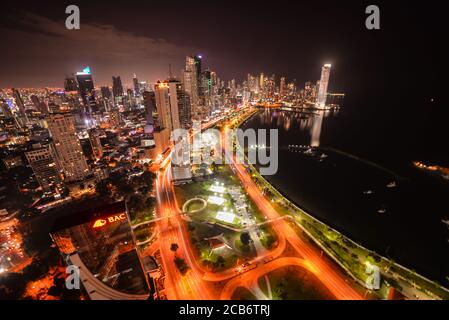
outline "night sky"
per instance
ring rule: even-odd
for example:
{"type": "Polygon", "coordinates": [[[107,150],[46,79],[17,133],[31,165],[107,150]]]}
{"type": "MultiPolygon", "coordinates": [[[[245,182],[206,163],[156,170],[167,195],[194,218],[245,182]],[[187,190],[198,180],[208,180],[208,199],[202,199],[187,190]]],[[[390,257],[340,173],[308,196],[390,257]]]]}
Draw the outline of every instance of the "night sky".
{"type": "Polygon", "coordinates": [[[130,84],[134,71],[140,80],[152,81],[167,77],[170,62],[175,74],[179,75],[186,55],[203,54],[205,67],[209,66],[225,80],[242,80],[248,72],[285,75],[288,80],[297,79],[299,85],[308,80],[318,81],[322,64],[330,62],[333,66],[330,90],[343,92],[385,90],[414,93],[418,90],[427,96],[439,95],[437,77],[444,60],[442,51],[447,30],[445,26],[443,1],[426,1],[426,7],[407,1],[369,2],[361,1],[159,1],[12,1],[3,4],[0,30],[1,36],[0,87],[23,87],[62,86],[64,75],[81,70],[84,65],[91,65],[95,84],[111,84],[111,75],[120,75],[125,84],[130,84]],[[81,12],[81,30],[69,31],[64,28],[65,8],[69,4],[78,4],[81,12]],[[378,4],[381,11],[381,30],[370,31],[365,28],[365,7],[370,4],[378,4]]]}

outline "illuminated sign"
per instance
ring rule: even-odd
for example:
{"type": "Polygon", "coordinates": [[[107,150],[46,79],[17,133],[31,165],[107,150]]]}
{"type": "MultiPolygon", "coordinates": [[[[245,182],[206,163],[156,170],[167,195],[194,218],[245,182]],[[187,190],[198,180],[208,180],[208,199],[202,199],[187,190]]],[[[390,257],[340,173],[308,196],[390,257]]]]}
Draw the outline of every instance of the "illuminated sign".
{"type": "Polygon", "coordinates": [[[91,70],[89,66],[87,67],[86,67],[81,71],[83,72],[77,72],[77,75],[89,75],[91,74],[91,70]]]}
{"type": "Polygon", "coordinates": [[[103,219],[99,219],[94,222],[93,227],[94,228],[100,228],[108,224],[109,224],[124,220],[126,219],[126,215],[125,213],[121,213],[123,214],[115,215],[103,219]]]}

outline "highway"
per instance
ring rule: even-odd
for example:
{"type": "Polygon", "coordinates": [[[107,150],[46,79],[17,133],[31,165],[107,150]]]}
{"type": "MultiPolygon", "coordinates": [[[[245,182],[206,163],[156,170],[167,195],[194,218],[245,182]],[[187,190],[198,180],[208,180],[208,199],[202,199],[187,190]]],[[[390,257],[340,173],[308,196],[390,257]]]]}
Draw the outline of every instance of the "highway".
{"type": "MultiPolygon", "coordinates": [[[[350,300],[364,299],[347,281],[347,277],[333,263],[322,257],[319,251],[310,243],[301,238],[285,219],[277,213],[252,180],[243,165],[235,163],[235,158],[232,158],[230,166],[240,179],[247,193],[264,215],[271,221],[271,225],[278,239],[278,245],[272,250],[256,257],[250,261],[247,267],[238,266],[221,272],[211,272],[202,267],[197,260],[190,239],[190,235],[179,205],[177,204],[171,177],[170,160],[168,156],[164,161],[157,175],[156,186],[156,193],[158,206],[156,223],[159,234],[157,242],[161,251],[162,261],[166,276],[165,283],[165,292],[168,299],[204,300],[221,298],[230,299],[233,291],[240,285],[254,291],[258,279],[272,271],[281,267],[291,265],[302,267],[316,275],[319,279],[337,299],[350,300]],[[190,269],[184,275],[181,274],[174,262],[175,254],[170,248],[172,243],[176,243],[178,247],[176,255],[184,260],[190,269]],[[283,257],[287,244],[296,252],[294,257],[283,257]],[[227,281],[222,291],[217,293],[217,286],[213,283],[221,283],[227,281]]],[[[226,142],[227,133],[223,131],[222,142],[226,142]]]]}

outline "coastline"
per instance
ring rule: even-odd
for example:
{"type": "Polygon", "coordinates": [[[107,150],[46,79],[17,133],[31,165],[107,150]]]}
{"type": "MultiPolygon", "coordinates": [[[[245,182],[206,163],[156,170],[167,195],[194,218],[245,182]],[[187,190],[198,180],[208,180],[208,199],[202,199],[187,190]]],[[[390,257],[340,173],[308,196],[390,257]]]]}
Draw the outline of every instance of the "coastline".
{"type": "MultiPolygon", "coordinates": [[[[281,188],[271,181],[260,175],[256,168],[249,163],[248,167],[262,185],[262,188],[269,188],[273,195],[273,201],[281,203],[281,205],[286,205],[295,212],[295,214],[302,218],[306,217],[315,223],[335,234],[351,245],[364,252],[366,256],[371,256],[376,257],[380,260],[380,264],[388,265],[381,270],[385,278],[390,278],[392,282],[394,278],[401,280],[403,283],[407,283],[434,298],[449,299],[449,290],[435,281],[423,276],[408,268],[395,262],[391,259],[383,256],[374,251],[363,246],[359,242],[352,240],[355,237],[346,236],[347,232],[342,233],[331,227],[321,219],[317,219],[314,215],[310,214],[301,206],[294,201],[290,197],[280,190],[281,188]],[[417,285],[418,280],[421,285],[417,285]]],[[[323,238],[317,239],[304,224],[303,220],[299,225],[311,238],[315,242],[326,251],[328,255],[348,272],[348,274],[361,283],[365,280],[361,275],[352,271],[350,265],[346,261],[342,261],[341,257],[329,251],[327,247],[329,246],[323,238]]],[[[247,123],[258,112],[254,112],[235,126],[241,127],[247,123]]],[[[381,170],[399,179],[403,179],[386,168],[380,167],[381,170]]],[[[375,168],[379,169],[378,165],[368,161],[367,165],[374,165],[375,168]]],[[[359,159],[353,156],[352,159],[358,161],[359,159]]],[[[237,147],[241,148],[240,143],[237,147]]]]}

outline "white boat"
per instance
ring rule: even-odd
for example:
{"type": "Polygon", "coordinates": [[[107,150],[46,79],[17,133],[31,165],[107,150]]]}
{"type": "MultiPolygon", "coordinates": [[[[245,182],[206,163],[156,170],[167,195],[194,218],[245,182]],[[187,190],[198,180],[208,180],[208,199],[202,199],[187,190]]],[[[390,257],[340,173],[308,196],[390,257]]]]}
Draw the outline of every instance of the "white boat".
{"type": "Polygon", "coordinates": [[[382,208],[378,210],[378,213],[381,214],[386,213],[387,210],[384,208],[382,208]]]}
{"type": "Polygon", "coordinates": [[[387,183],[387,188],[393,188],[397,187],[397,185],[395,181],[392,182],[388,184],[387,183]]]}
{"type": "Polygon", "coordinates": [[[366,190],[368,191],[364,191],[363,194],[368,195],[372,194],[375,192],[371,190],[366,190]]]}

